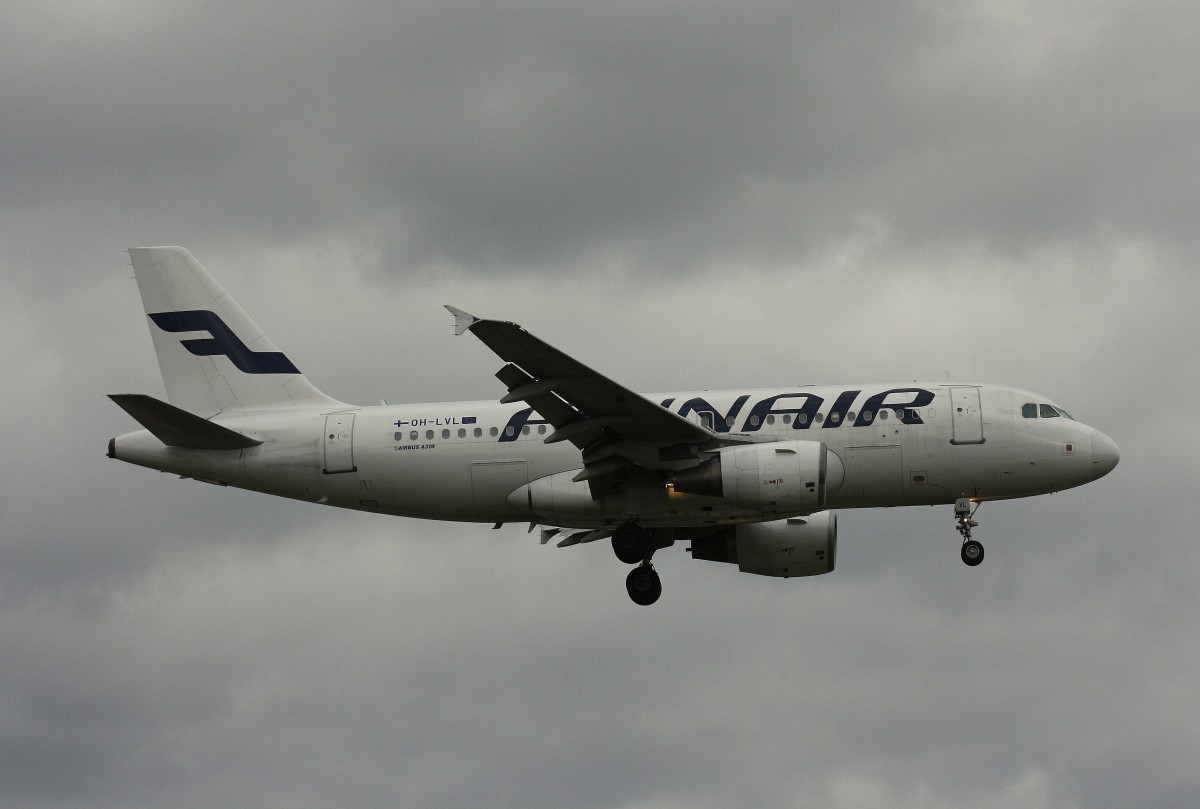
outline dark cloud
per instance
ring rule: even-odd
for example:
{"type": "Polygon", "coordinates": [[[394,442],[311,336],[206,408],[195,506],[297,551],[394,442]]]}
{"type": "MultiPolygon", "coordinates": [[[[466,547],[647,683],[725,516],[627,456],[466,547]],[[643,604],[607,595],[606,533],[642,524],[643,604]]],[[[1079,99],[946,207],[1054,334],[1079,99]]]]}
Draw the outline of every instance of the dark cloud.
{"type": "Polygon", "coordinates": [[[291,4],[286,12],[207,3],[7,5],[0,26],[0,216],[0,354],[8,430],[0,509],[0,803],[23,806],[552,805],[595,806],[1178,806],[1197,793],[1195,703],[1197,563],[1190,542],[1194,374],[1197,114],[1189,100],[1200,18],[1189,5],[1166,0],[1138,5],[842,4],[605,3],[291,4]],[[140,242],[187,245],[317,384],[347,402],[483,399],[499,396],[495,358],[473,339],[452,337],[442,302],[513,320],[639,391],[942,376],[1008,382],[1039,390],[1118,440],[1123,463],[1101,483],[1046,498],[988,505],[981,513],[988,564],[964,570],[947,509],[844,512],[837,573],[809,581],[764,581],[667,550],[660,563],[668,593],[652,611],[626,602],[621,567],[603,547],[543,548],[520,527],[445,525],[344,513],[174,479],[105,459],[105,440],[133,426],[104,393],[162,391],[124,248],[140,242]]]}
{"type": "Polygon", "coordinates": [[[16,20],[20,31],[45,30],[57,51],[26,38],[10,51],[4,128],[11,200],[21,206],[52,201],[135,215],[143,229],[222,230],[284,239],[363,226],[381,235],[390,264],[406,272],[445,265],[506,271],[591,265],[618,256],[644,274],[735,263],[780,266],[853,237],[864,220],[882,220],[899,248],[973,239],[1025,253],[1051,238],[1088,238],[1107,228],[1194,242],[1186,211],[1195,191],[1168,179],[1196,161],[1195,112],[1179,101],[1194,67],[1193,21],[1172,5],[1145,9],[1101,8],[1084,18],[1061,10],[1006,14],[978,6],[869,6],[849,13],[839,4],[769,4],[749,12],[721,4],[564,6],[452,3],[411,7],[363,4],[335,14],[320,5],[297,5],[284,17],[266,9],[223,10],[202,4],[158,9],[125,26],[96,26],[30,11],[16,20]]]}

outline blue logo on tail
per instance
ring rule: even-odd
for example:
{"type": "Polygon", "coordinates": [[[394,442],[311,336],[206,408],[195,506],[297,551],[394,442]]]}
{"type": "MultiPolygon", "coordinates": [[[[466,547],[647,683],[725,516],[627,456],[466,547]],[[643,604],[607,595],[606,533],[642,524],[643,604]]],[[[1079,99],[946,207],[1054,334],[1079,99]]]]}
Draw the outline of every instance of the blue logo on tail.
{"type": "Polygon", "coordinates": [[[148,315],[156,325],[163,330],[172,333],[206,331],[212,334],[210,338],[180,340],[181,344],[191,353],[198,356],[226,355],[239,371],[249,374],[272,374],[283,373],[300,374],[299,370],[280,352],[253,352],[214,312],[203,310],[184,311],[155,313],[148,315]]]}

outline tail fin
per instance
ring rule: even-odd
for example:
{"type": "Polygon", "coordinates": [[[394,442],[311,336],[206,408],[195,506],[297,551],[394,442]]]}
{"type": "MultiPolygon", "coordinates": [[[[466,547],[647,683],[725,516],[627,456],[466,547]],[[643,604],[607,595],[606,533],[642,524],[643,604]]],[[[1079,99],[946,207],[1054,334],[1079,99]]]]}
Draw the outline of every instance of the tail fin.
{"type": "Polygon", "coordinates": [[[129,250],[170,404],[208,419],[220,413],[342,406],[315,388],[186,249],[180,247],[142,247],[129,250]]]}

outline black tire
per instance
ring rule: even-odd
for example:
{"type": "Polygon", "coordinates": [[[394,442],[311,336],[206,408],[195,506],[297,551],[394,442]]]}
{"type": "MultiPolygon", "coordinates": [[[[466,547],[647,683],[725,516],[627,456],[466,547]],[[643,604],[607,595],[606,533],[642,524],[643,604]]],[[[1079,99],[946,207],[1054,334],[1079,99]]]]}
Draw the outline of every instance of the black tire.
{"type": "Polygon", "coordinates": [[[984,560],[984,548],[982,544],[975,540],[969,540],[963,543],[961,554],[962,561],[967,565],[973,567],[978,565],[984,560]]]}
{"type": "Polygon", "coordinates": [[[624,523],[616,528],[611,539],[613,550],[619,560],[627,564],[637,564],[643,562],[647,557],[647,552],[650,538],[645,529],[634,523],[624,523]]]}
{"type": "Polygon", "coordinates": [[[655,603],[661,595],[662,590],[661,581],[656,571],[648,565],[640,565],[631,571],[627,577],[626,587],[630,598],[638,605],[646,606],[655,603]]]}

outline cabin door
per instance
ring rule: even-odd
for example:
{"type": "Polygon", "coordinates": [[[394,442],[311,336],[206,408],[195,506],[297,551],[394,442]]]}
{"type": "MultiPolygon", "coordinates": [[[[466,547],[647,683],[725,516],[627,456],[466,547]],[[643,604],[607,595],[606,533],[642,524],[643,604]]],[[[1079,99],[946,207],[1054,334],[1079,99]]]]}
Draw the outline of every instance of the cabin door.
{"type": "Polygon", "coordinates": [[[330,474],[352,472],[356,471],[353,458],[353,438],[354,414],[350,413],[327,414],[325,421],[324,446],[324,474],[330,474]]]}
{"type": "Polygon", "coordinates": [[[949,388],[951,393],[952,444],[984,444],[982,413],[979,387],[953,386],[949,388]]]}

